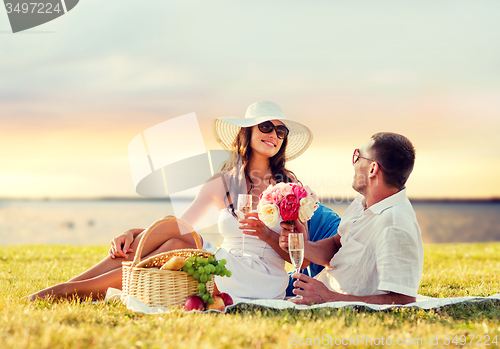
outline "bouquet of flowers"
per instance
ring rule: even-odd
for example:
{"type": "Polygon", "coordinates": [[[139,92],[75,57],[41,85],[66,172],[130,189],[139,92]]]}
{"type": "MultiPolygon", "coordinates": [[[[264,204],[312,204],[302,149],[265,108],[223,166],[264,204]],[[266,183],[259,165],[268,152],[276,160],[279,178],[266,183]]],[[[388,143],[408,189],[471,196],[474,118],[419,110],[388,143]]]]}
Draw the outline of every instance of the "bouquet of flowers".
{"type": "Polygon", "coordinates": [[[303,187],[302,185],[294,183],[279,183],[273,186],[271,184],[260,196],[259,203],[257,207],[259,218],[267,227],[273,227],[281,216],[282,220],[291,224],[298,218],[304,223],[313,216],[315,210],[319,207],[317,195],[307,186],[303,187]]]}

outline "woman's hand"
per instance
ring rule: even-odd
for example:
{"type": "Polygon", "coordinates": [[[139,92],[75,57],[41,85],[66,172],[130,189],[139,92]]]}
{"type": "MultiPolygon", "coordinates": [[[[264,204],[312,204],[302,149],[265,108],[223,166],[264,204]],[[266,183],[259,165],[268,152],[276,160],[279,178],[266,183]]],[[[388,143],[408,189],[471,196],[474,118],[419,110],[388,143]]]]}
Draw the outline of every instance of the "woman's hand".
{"type": "Polygon", "coordinates": [[[239,219],[240,225],[239,229],[242,229],[244,234],[255,236],[261,240],[267,242],[271,235],[270,234],[274,232],[264,224],[259,218],[257,212],[250,212],[245,215],[246,219],[240,220],[239,219]]]}
{"type": "Polygon", "coordinates": [[[288,236],[292,231],[293,228],[296,233],[304,233],[304,242],[306,243],[309,239],[307,224],[302,222],[299,220],[294,220],[294,226],[285,222],[281,222],[280,225],[282,228],[279,240],[279,245],[283,250],[288,252],[288,236]]]}
{"type": "MultiPolygon", "coordinates": [[[[291,262],[289,254],[286,248],[288,245],[288,235],[286,235],[286,245],[282,246],[281,241],[285,241],[283,237],[283,230],[281,236],[266,226],[258,217],[258,213],[252,212],[245,215],[248,219],[240,220],[241,225],[240,229],[244,230],[243,233],[250,235],[257,236],[261,240],[267,243],[271,247],[286,261],[291,262]]],[[[307,231],[307,227],[304,223],[300,223],[300,231],[302,232],[307,231]]],[[[305,259],[302,265],[302,269],[307,267],[310,262],[305,259]]],[[[283,222],[282,221],[281,228],[292,227],[283,222]]],[[[296,224],[301,221],[297,220],[296,224]]]]}
{"type": "Polygon", "coordinates": [[[113,259],[119,257],[128,258],[128,253],[132,252],[134,251],[130,247],[136,236],[141,233],[145,229],[129,229],[129,230],[115,238],[111,241],[111,247],[108,252],[109,256],[113,259]]]}

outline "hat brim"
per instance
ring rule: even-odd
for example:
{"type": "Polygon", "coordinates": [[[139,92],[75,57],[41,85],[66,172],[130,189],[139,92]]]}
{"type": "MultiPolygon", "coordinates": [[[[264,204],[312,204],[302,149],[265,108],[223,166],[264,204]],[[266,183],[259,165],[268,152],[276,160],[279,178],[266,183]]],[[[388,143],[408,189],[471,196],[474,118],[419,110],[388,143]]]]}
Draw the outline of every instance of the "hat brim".
{"type": "Polygon", "coordinates": [[[297,122],[284,118],[273,116],[268,117],[244,118],[221,118],[213,120],[212,125],[212,132],[217,142],[226,150],[233,150],[233,144],[241,127],[252,127],[265,121],[274,120],[280,120],[289,130],[288,141],[285,156],[286,161],[290,161],[296,158],[306,151],[312,142],[313,138],[313,134],[309,128],[297,122]]]}

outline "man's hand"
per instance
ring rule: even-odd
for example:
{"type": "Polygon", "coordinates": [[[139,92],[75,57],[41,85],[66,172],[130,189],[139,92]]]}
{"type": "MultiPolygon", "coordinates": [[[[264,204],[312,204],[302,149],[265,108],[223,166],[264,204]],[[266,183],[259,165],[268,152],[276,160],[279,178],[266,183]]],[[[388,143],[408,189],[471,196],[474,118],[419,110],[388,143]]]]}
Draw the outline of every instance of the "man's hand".
{"type": "Polygon", "coordinates": [[[302,299],[297,299],[293,298],[289,300],[296,304],[304,304],[308,305],[312,304],[323,303],[337,300],[335,296],[338,295],[343,296],[335,292],[331,291],[321,282],[315,279],[303,274],[297,273],[292,274],[292,278],[298,279],[293,284],[295,288],[292,292],[303,297],[302,299]]]}
{"type": "Polygon", "coordinates": [[[415,302],[417,298],[410,296],[393,292],[390,292],[383,294],[359,296],[338,293],[330,290],[321,282],[303,274],[294,273],[291,277],[299,279],[293,283],[295,288],[292,292],[297,295],[301,295],[304,299],[289,299],[296,304],[304,304],[308,305],[312,304],[329,302],[344,301],[349,302],[353,301],[358,302],[362,302],[370,304],[402,304],[402,305],[415,302]]]}
{"type": "Polygon", "coordinates": [[[135,237],[145,229],[131,229],[110,241],[111,247],[108,252],[109,256],[113,259],[119,257],[128,258],[128,253],[132,252],[134,251],[130,247],[135,237]]]}

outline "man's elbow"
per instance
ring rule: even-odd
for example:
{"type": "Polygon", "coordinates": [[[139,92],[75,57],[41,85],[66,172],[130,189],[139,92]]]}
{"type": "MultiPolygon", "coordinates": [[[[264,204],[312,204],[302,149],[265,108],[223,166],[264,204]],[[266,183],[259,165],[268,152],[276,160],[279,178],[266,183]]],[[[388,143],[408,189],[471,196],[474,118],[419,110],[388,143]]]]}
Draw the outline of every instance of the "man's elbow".
{"type": "Polygon", "coordinates": [[[401,294],[395,293],[389,293],[391,301],[392,299],[392,304],[403,305],[404,305],[416,302],[416,297],[409,296],[401,294]]]}
{"type": "Polygon", "coordinates": [[[404,299],[402,304],[404,305],[406,304],[415,303],[416,301],[416,297],[413,297],[405,296],[406,298],[404,299]]]}

